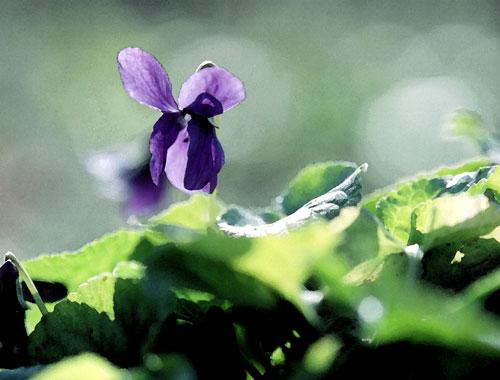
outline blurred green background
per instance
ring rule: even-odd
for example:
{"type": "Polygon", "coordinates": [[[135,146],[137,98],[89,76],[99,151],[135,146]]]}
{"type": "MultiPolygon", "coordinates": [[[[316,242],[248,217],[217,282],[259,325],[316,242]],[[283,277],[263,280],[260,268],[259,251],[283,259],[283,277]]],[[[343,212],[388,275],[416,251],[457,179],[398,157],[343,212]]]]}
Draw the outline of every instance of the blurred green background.
{"type": "Polygon", "coordinates": [[[44,252],[72,249],[127,224],[120,204],[98,196],[94,179],[84,171],[83,163],[90,153],[148,136],[159,113],[135,102],[124,92],[115,60],[120,48],[138,46],[156,56],[170,75],[175,98],[183,82],[203,60],[210,59],[237,75],[245,84],[248,99],[222,117],[219,136],[226,153],[226,162],[219,179],[218,194],[225,202],[257,206],[268,205],[300,168],[317,161],[347,160],[371,165],[364,181],[366,192],[387,185],[402,177],[445,164],[454,164],[479,153],[467,141],[446,139],[444,129],[449,113],[461,107],[477,110],[491,127],[498,125],[500,96],[500,3],[494,1],[189,1],[44,1],[2,0],[0,16],[0,251],[12,250],[23,259],[44,252]]]}

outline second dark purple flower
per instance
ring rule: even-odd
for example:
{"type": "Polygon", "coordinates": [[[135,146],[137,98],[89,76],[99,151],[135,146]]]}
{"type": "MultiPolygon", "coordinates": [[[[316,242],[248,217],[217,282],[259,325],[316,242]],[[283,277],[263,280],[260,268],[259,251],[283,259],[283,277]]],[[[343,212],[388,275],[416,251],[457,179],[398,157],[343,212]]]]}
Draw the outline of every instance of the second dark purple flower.
{"type": "Polygon", "coordinates": [[[224,151],[217,138],[212,118],[238,105],[246,97],[242,82],[227,71],[218,67],[208,67],[196,72],[182,85],[178,99],[179,107],[174,99],[168,75],[158,61],[151,55],[138,48],[125,48],[117,55],[121,77],[125,88],[131,97],[137,101],[150,107],[160,110],[163,114],[154,125],[150,141],[150,150],[152,155],[150,170],[153,182],[158,185],[164,171],[172,184],[181,190],[188,193],[199,190],[209,193],[213,192],[217,184],[217,176],[225,161],[224,151]]]}

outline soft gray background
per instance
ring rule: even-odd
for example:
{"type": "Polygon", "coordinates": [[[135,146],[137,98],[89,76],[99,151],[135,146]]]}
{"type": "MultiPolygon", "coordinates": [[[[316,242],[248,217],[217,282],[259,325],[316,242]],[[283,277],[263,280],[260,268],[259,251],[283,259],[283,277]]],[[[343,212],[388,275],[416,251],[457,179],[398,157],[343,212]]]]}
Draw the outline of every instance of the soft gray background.
{"type": "Polygon", "coordinates": [[[169,73],[176,97],[181,85],[202,60],[211,59],[236,75],[246,84],[247,100],[223,116],[219,135],[228,160],[220,176],[218,194],[224,201],[246,205],[267,205],[301,167],[317,161],[344,160],[370,164],[364,187],[370,191],[421,170],[461,161],[477,154],[475,148],[462,140],[446,140],[443,127],[450,112],[461,106],[479,111],[491,127],[498,125],[500,105],[500,7],[496,1],[150,1],[43,1],[1,0],[0,25],[0,251],[11,250],[24,258],[47,252],[78,248],[84,243],[127,224],[119,204],[98,196],[93,179],[82,169],[82,162],[89,152],[115,146],[149,134],[159,113],[133,101],[122,88],[115,59],[118,51],[125,46],[138,46],[158,57],[169,73]]]}

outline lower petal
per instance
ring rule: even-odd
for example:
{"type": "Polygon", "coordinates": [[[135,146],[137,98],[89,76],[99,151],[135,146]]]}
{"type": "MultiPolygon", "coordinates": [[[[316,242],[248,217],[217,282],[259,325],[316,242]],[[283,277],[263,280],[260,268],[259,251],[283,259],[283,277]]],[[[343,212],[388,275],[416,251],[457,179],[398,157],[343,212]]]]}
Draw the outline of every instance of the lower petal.
{"type": "Polygon", "coordinates": [[[203,189],[209,184],[208,191],[211,194],[215,189],[217,182],[217,176],[224,163],[224,153],[222,147],[217,139],[214,126],[205,118],[201,117],[193,117],[188,124],[187,130],[189,137],[189,148],[187,154],[187,161],[184,180],[184,187],[189,190],[196,190],[203,189]]]}
{"type": "Polygon", "coordinates": [[[159,186],[161,176],[165,168],[167,156],[167,152],[172,145],[176,140],[180,131],[184,128],[184,120],[181,114],[177,112],[175,113],[164,113],[160,119],[155,123],[150,141],[150,151],[152,155],[150,166],[151,177],[154,183],[159,186]]]}
{"type": "MultiPolygon", "coordinates": [[[[184,181],[188,159],[189,141],[189,136],[186,128],[179,133],[179,134],[174,144],[170,147],[166,162],[165,171],[168,179],[172,185],[187,194],[194,194],[200,190],[189,190],[185,188],[184,181]]],[[[210,182],[200,191],[207,193],[211,193],[210,188],[210,182]]]]}
{"type": "Polygon", "coordinates": [[[189,137],[186,129],[183,129],[178,135],[176,140],[169,149],[169,153],[166,161],[165,170],[167,177],[171,184],[180,190],[188,194],[193,193],[184,187],[184,180],[188,157],[189,141],[189,137]]]}

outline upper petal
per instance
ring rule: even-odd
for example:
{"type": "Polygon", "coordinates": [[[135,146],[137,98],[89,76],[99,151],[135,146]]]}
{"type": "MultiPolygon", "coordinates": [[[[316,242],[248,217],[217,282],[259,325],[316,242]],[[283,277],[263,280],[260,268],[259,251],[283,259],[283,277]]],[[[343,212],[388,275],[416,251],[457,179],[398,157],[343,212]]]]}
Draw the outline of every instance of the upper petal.
{"type": "Polygon", "coordinates": [[[150,151],[152,155],[150,166],[151,177],[154,183],[159,187],[161,176],[165,168],[167,155],[167,151],[176,140],[179,133],[184,127],[184,120],[182,116],[179,112],[174,113],[164,113],[154,125],[150,141],[150,151]]]}
{"type": "Polygon", "coordinates": [[[167,74],[159,62],[150,54],[138,48],[133,48],[129,47],[120,51],[117,58],[122,81],[126,90],[132,98],[141,103],[162,111],[169,112],[174,112],[178,111],[177,105],[172,95],[172,88],[167,74]]]}
{"type": "Polygon", "coordinates": [[[243,84],[240,80],[224,69],[217,67],[207,67],[191,75],[182,86],[180,92],[178,100],[179,104],[182,108],[187,108],[194,112],[207,117],[211,117],[226,111],[238,105],[245,97],[245,92],[243,84]],[[219,106],[214,100],[215,99],[221,105],[219,106]],[[204,106],[208,103],[208,107],[204,106]]]}
{"type": "Polygon", "coordinates": [[[215,133],[215,128],[209,121],[202,117],[193,117],[188,124],[187,130],[189,138],[189,148],[187,154],[187,162],[184,180],[184,187],[188,190],[197,190],[204,189],[209,184],[208,192],[213,192],[217,183],[217,176],[224,163],[224,153],[215,133]]]}

